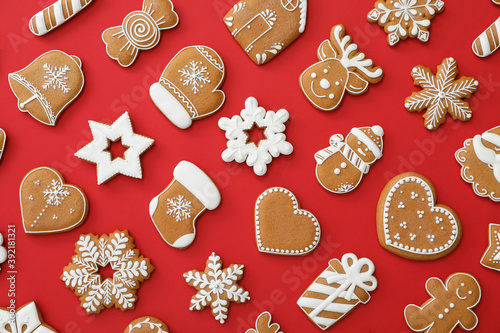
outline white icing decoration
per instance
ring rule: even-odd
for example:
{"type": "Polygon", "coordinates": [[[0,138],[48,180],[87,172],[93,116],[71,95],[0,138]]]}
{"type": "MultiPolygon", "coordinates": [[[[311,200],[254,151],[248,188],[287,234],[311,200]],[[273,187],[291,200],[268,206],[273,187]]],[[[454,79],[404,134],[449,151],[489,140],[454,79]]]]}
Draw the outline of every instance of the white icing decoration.
{"type": "Polygon", "coordinates": [[[43,324],[43,323],[39,315],[39,311],[36,306],[35,302],[31,302],[14,311],[10,312],[9,310],[0,309],[0,332],[5,333],[11,332],[16,333],[58,333],[56,331],[43,324]],[[7,330],[7,326],[9,327],[9,331],[7,330]]]}
{"type": "Polygon", "coordinates": [[[134,330],[143,328],[143,325],[148,327],[149,329],[146,328],[147,332],[152,333],[169,333],[168,331],[164,331],[162,328],[163,325],[160,323],[155,323],[151,322],[152,317],[147,317],[147,318],[140,322],[135,324],[136,325],[129,324],[128,329],[128,333],[133,333],[134,330]]]}
{"type": "Polygon", "coordinates": [[[68,93],[71,89],[67,85],[68,76],[66,78],[66,74],[70,69],[69,65],[65,65],[59,68],[56,66],[52,66],[46,62],[42,67],[44,70],[46,75],[44,77],[45,81],[41,88],[46,90],[52,87],[55,91],[56,88],[59,89],[65,93],[68,93]]]}
{"type": "Polygon", "coordinates": [[[181,194],[176,197],[167,199],[167,210],[166,214],[174,217],[177,222],[185,220],[191,218],[191,202],[185,199],[181,194]]]}
{"type": "MultiPolygon", "coordinates": [[[[6,261],[7,257],[7,251],[5,247],[1,245],[3,245],[4,239],[2,233],[0,233],[0,264],[4,263],[6,261]]],[[[1,272],[1,267],[0,270],[1,272]]]]}
{"type": "Polygon", "coordinates": [[[479,57],[486,57],[490,55],[498,49],[500,45],[498,42],[499,38],[500,28],[500,17],[494,21],[492,25],[479,35],[473,43],[472,46],[473,52],[479,57]],[[489,37],[487,36],[491,36],[491,42],[489,37]]]}
{"type": "Polygon", "coordinates": [[[210,73],[208,72],[208,68],[201,62],[194,61],[190,61],[188,65],[185,65],[185,67],[177,71],[180,73],[182,85],[187,86],[185,87],[190,87],[194,94],[197,94],[199,91],[199,89],[204,87],[203,85],[211,82],[209,78],[210,73]]]}

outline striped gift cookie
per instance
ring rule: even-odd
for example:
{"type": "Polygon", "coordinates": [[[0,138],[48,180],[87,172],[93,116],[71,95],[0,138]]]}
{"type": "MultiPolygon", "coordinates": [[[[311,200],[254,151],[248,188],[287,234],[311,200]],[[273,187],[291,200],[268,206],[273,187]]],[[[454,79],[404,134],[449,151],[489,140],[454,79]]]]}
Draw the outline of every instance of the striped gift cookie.
{"type": "MultiPolygon", "coordinates": [[[[497,50],[500,45],[500,17],[474,41],[472,45],[473,52],[480,57],[487,57],[492,53],[497,50]]],[[[500,4],[500,0],[495,3],[500,4]]]]}

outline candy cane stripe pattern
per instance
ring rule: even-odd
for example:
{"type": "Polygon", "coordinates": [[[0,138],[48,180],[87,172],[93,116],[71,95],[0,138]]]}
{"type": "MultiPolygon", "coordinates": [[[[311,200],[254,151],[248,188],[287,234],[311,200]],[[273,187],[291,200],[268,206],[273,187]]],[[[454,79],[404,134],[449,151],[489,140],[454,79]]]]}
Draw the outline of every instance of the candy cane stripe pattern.
{"type": "Polygon", "coordinates": [[[358,259],[353,253],[347,253],[342,258],[342,262],[335,258],[329,262],[329,267],[321,273],[319,277],[311,284],[297,302],[299,306],[314,323],[320,328],[324,330],[330,327],[354,309],[360,303],[366,304],[370,299],[369,292],[373,291],[377,286],[377,280],[373,275],[375,267],[372,261],[366,258],[358,259]]]}
{"type": "Polygon", "coordinates": [[[29,23],[29,27],[32,33],[38,36],[41,36],[56,28],[64,23],[75,15],[93,1],[91,0],[58,0],[53,4],[34,15],[29,23]]]}
{"type": "Polygon", "coordinates": [[[500,45],[500,17],[474,41],[472,45],[473,52],[479,57],[487,57],[498,49],[500,45]]]}

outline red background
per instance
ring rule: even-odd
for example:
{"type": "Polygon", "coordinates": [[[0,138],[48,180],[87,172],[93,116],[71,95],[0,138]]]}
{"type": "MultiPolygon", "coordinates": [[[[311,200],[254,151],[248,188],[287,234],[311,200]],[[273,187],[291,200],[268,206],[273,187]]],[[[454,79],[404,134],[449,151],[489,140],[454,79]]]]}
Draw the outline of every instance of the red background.
{"type": "MultiPolygon", "coordinates": [[[[6,235],[8,223],[16,225],[16,300],[18,307],[35,299],[48,323],[61,332],[120,332],[135,318],[145,315],[158,316],[174,332],[241,332],[253,326],[255,318],[262,310],[269,310],[284,332],[320,332],[295,303],[298,297],[327,265],[328,260],[352,252],[361,257],[369,257],[375,264],[379,285],[368,304],[360,306],[331,330],[341,332],[410,332],[403,318],[403,309],[408,303],[421,304],[428,299],[424,284],[432,275],[443,279],[455,272],[463,271],[475,275],[483,289],[483,298],[475,310],[479,318],[478,332],[490,332],[499,328],[498,304],[500,273],[481,266],[479,262],[488,244],[488,223],[498,222],[499,204],[474,195],[470,185],[462,180],[454,154],[467,138],[499,125],[500,53],[481,60],[472,53],[471,42],[499,16],[500,8],[489,1],[446,0],[446,10],[432,21],[429,43],[423,44],[416,40],[401,41],[396,47],[388,47],[383,29],[366,21],[366,15],[373,7],[373,1],[309,1],[307,26],[304,34],[273,61],[261,67],[255,66],[227,31],[222,18],[235,0],[178,0],[174,2],[180,21],[178,27],[163,32],[159,45],[152,50],[141,52],[131,68],[123,68],[107,56],[100,34],[107,28],[120,24],[127,13],[141,8],[141,1],[96,1],[67,24],[42,37],[35,37],[28,29],[28,19],[53,1],[40,1],[3,1],[1,11],[0,91],[3,98],[0,125],[7,133],[8,141],[0,167],[0,232],[6,235]],[[461,244],[448,257],[432,262],[416,262],[400,258],[382,249],[376,236],[375,215],[379,194],[388,180],[397,173],[410,170],[422,173],[435,184],[439,202],[451,206],[461,218],[464,232],[461,244]],[[82,233],[105,234],[118,229],[129,230],[142,254],[151,258],[156,270],[140,289],[136,310],[123,312],[107,308],[100,315],[87,316],[79,306],[79,301],[58,277],[74,252],[74,244],[82,233]],[[220,54],[226,65],[227,77],[223,87],[228,99],[216,115],[194,123],[187,131],[176,128],[156,109],[147,92],[151,84],[158,80],[166,64],[183,47],[198,44],[210,46],[220,54]],[[298,79],[301,72],[316,61],[316,48],[328,37],[332,25],[343,24],[363,52],[385,71],[385,78],[361,97],[346,95],[340,108],[333,112],[322,112],[312,107],[300,91],[298,79]],[[86,84],[82,93],[60,118],[56,127],[45,126],[17,110],[17,102],[8,85],[7,74],[24,67],[41,54],[52,49],[59,49],[82,59],[86,84]],[[180,251],[165,245],[147,214],[149,201],[171,182],[173,168],[182,159],[194,162],[209,174],[219,186],[223,200],[219,208],[204,214],[197,222],[198,237],[190,248],[180,251]],[[63,234],[39,236],[26,235],[22,228],[18,191],[23,176],[32,169],[44,165],[57,168],[69,182],[81,187],[89,197],[90,211],[87,221],[77,229],[63,234]],[[255,96],[261,105],[270,110],[285,108],[290,112],[286,133],[295,150],[292,155],[275,158],[264,177],[257,177],[247,165],[223,162],[220,156],[227,142],[217,123],[220,117],[238,114],[249,96],[255,96]],[[294,192],[303,207],[314,213],[322,226],[322,239],[318,248],[307,257],[281,257],[258,252],[255,243],[253,215],[254,203],[258,195],[270,186],[283,186],[294,192]],[[415,90],[409,73],[417,63],[434,68],[449,55],[458,60],[460,75],[475,76],[480,82],[479,90],[470,101],[474,116],[467,124],[449,120],[435,132],[425,130],[421,115],[406,112],[403,100],[415,90]],[[328,146],[328,138],[335,133],[347,134],[352,127],[380,124],[385,130],[383,158],[377,162],[355,191],[345,195],[336,195],[324,190],[315,179],[314,153],[328,146]],[[88,119],[111,123],[125,111],[129,111],[136,132],[155,139],[154,146],[142,156],[143,180],[120,176],[103,185],[97,186],[95,166],[78,159],[72,154],[91,140],[88,119]],[[250,292],[251,301],[230,307],[229,319],[223,326],[215,321],[209,310],[189,312],[189,300],[196,290],[185,283],[181,273],[193,269],[204,269],[206,259],[213,250],[220,255],[226,266],[232,263],[245,264],[246,272],[241,284],[250,292]]],[[[0,277],[0,305],[8,305],[7,267],[4,263],[0,277]]]]}

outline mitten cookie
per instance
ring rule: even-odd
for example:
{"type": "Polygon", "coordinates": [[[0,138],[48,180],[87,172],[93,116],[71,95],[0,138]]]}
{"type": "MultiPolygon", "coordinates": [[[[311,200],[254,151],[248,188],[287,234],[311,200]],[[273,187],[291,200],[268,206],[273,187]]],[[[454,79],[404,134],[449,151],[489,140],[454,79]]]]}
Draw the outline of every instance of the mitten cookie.
{"type": "Polygon", "coordinates": [[[5,333],[57,333],[58,331],[46,324],[44,322],[41,314],[37,307],[35,302],[30,302],[17,309],[17,310],[5,308],[0,308],[0,332],[5,333]]]}
{"type": "Polygon", "coordinates": [[[372,164],[382,157],[384,132],[382,128],[377,125],[370,127],[353,128],[345,139],[341,134],[334,134],[330,139],[330,147],[318,151],[314,156],[317,164],[316,169],[316,175],[317,179],[322,186],[329,191],[340,194],[350,192],[356,188],[359,184],[364,175],[368,173],[372,164]]]}
{"type": "Polygon", "coordinates": [[[300,36],[305,30],[307,11],[307,0],[270,0],[263,2],[259,0],[241,0],[233,6],[223,19],[225,23],[232,35],[256,65],[260,65],[269,61],[281,52],[300,36]]]}
{"type": "Polygon", "coordinates": [[[154,317],[147,316],[141,317],[136,319],[129,324],[123,333],[170,333],[167,326],[164,322],[154,317]]]}
{"type": "MultiPolygon", "coordinates": [[[[500,45],[500,17],[489,27],[473,42],[472,47],[474,53],[479,57],[487,57],[498,49],[500,45]]],[[[500,2],[497,3],[500,4],[500,2]]]]}
{"type": "Polygon", "coordinates": [[[451,333],[458,324],[461,328],[468,331],[472,330],[478,325],[478,319],[472,309],[479,303],[481,296],[481,290],[478,282],[473,276],[465,273],[455,273],[447,278],[445,284],[439,279],[435,277],[429,279],[426,283],[426,289],[431,298],[421,305],[423,306],[409,305],[405,308],[404,313],[405,319],[409,327],[415,332],[438,333],[451,333]]]}
{"type": "Polygon", "coordinates": [[[225,100],[225,94],[219,89],[225,78],[225,65],[216,51],[206,46],[191,46],[183,49],[177,53],[164,70],[159,82],[154,83],[150,88],[150,96],[157,107],[173,124],[182,129],[190,127],[193,121],[207,117],[217,111],[223,104],[225,100]]]}
{"type": "Polygon", "coordinates": [[[47,125],[54,126],[60,115],[73,101],[80,93],[83,88],[84,82],[84,77],[81,69],[82,65],[81,61],[78,57],[69,55],[61,51],[55,50],[41,55],[25,68],[14,73],[8,74],[10,87],[18,100],[18,107],[20,111],[27,112],[37,120],[47,125]]]}
{"type": "Polygon", "coordinates": [[[352,95],[360,95],[366,93],[370,84],[375,84],[381,81],[383,77],[383,72],[382,68],[373,65],[373,60],[365,58],[365,54],[360,52],[357,45],[353,43],[350,36],[346,34],[346,28],[342,25],[337,25],[332,28],[330,35],[330,39],[322,42],[318,49],[317,54],[319,62],[306,69],[301,75],[299,80],[302,91],[315,108],[325,111],[331,111],[338,108],[346,91],[352,95]]]}
{"type": "Polygon", "coordinates": [[[481,260],[481,264],[486,267],[495,270],[500,271],[500,224],[489,224],[489,245],[483,256],[481,260]]]}
{"type": "Polygon", "coordinates": [[[398,175],[389,181],[381,193],[377,208],[377,226],[378,238],[381,246],[390,252],[405,258],[413,260],[433,260],[441,258],[452,252],[459,245],[462,235],[462,229],[460,220],[456,214],[450,207],[440,204],[436,204],[437,199],[433,184],[425,177],[417,173],[409,172],[398,175]]]}
{"type": "Polygon", "coordinates": [[[89,206],[87,199],[83,191],[79,188],[75,186],[66,184],[64,178],[57,170],[47,167],[40,167],[29,172],[24,178],[20,186],[20,198],[23,226],[26,233],[31,234],[46,234],[64,232],[74,229],[84,222],[88,214],[89,206]]]}
{"type": "Polygon", "coordinates": [[[164,191],[151,200],[149,208],[150,215],[153,222],[158,231],[166,243],[175,248],[182,249],[191,245],[196,235],[195,223],[197,219],[206,209],[211,210],[217,208],[221,200],[220,194],[214,182],[202,170],[192,163],[185,161],[181,161],[175,168],[173,174],[174,178],[164,191]]]}
{"type": "Polygon", "coordinates": [[[255,329],[249,329],[244,333],[282,333],[280,332],[279,331],[280,327],[278,324],[272,323],[271,313],[267,312],[263,312],[257,317],[255,325],[255,329]]]}

